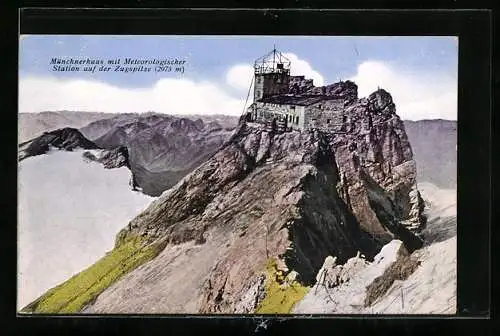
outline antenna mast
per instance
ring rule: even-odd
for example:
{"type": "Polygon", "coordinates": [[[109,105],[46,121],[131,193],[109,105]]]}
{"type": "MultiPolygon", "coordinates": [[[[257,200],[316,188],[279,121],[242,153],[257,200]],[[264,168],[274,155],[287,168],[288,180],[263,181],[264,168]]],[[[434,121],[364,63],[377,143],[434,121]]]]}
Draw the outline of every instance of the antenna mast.
{"type": "Polygon", "coordinates": [[[276,62],[276,48],[274,43],[273,45],[273,69],[274,69],[276,62]]]}

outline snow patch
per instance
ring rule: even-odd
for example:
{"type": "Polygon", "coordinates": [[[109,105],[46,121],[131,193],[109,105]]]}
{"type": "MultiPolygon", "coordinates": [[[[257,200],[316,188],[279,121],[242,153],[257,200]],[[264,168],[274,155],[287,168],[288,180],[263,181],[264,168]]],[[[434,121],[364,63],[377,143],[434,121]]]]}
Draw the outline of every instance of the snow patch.
{"type": "MultiPolygon", "coordinates": [[[[378,277],[381,276],[388,267],[397,260],[398,253],[403,246],[401,240],[393,240],[385,245],[375,257],[373,263],[366,265],[364,269],[358,271],[346,282],[336,287],[327,289],[323,286],[316,284],[314,288],[305,296],[303,300],[296,305],[293,311],[299,314],[323,314],[338,313],[342,314],[357,313],[363,308],[366,294],[366,287],[378,277]]],[[[356,257],[350,259],[346,264],[351,263],[356,257]]]]}
{"type": "Polygon", "coordinates": [[[47,154],[28,158],[19,163],[18,204],[18,309],[23,307],[51,288],[66,280],[95,262],[114,246],[115,235],[132,219],[148,206],[154,198],[131,190],[129,186],[130,172],[126,167],[107,169],[97,162],[86,162],[82,156],[83,150],[68,151],[50,150],[47,154]]]}
{"type": "Polygon", "coordinates": [[[456,205],[457,195],[456,190],[452,189],[442,189],[430,183],[420,183],[418,187],[425,202],[426,203],[425,214],[428,218],[426,226],[422,233],[426,245],[446,240],[457,235],[457,221],[456,223],[457,211],[456,205]]]}
{"type": "Polygon", "coordinates": [[[422,196],[426,203],[426,212],[428,216],[435,217],[437,216],[442,217],[447,217],[456,216],[457,211],[456,206],[457,198],[457,194],[455,189],[442,189],[431,183],[425,182],[418,184],[418,188],[422,196]]]}
{"type": "MultiPolygon", "coordinates": [[[[456,189],[442,189],[430,183],[419,183],[418,188],[426,203],[427,226],[423,233],[426,245],[413,253],[411,257],[420,261],[420,265],[416,269],[405,281],[395,280],[387,292],[380,297],[368,307],[364,307],[364,299],[366,295],[366,288],[393,263],[397,260],[398,248],[397,241],[393,241],[383,247],[372,263],[359,270],[346,282],[341,284],[336,287],[327,289],[323,286],[316,284],[300,303],[296,305],[294,312],[308,314],[320,313],[325,314],[331,313],[346,314],[455,314],[457,301],[456,291],[457,283],[456,256],[456,189]]],[[[351,258],[347,264],[356,258],[351,258]]]]}
{"type": "Polygon", "coordinates": [[[368,307],[364,313],[391,314],[456,314],[456,292],[457,282],[456,259],[456,236],[445,241],[431,245],[419,251],[419,258],[422,262],[415,272],[410,277],[404,281],[396,281],[384,296],[378,300],[370,307],[368,307]]]}

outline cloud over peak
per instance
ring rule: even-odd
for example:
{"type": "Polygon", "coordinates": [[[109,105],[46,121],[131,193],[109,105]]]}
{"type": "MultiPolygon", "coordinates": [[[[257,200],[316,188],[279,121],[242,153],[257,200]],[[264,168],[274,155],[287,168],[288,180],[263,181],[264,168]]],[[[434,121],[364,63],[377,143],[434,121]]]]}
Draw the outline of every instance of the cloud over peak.
{"type": "Polygon", "coordinates": [[[301,59],[296,55],[292,53],[284,53],[283,55],[290,60],[291,64],[291,75],[295,76],[298,75],[304,75],[305,78],[312,79],[315,86],[321,86],[325,85],[323,76],[317,71],[313,69],[311,65],[305,60],[301,59]]]}
{"type": "Polygon", "coordinates": [[[239,64],[234,66],[233,66],[227,71],[226,76],[226,83],[237,90],[242,91],[248,90],[248,87],[251,85],[254,71],[252,66],[248,64],[239,64]]]}
{"type": "Polygon", "coordinates": [[[391,94],[396,105],[398,115],[403,119],[415,120],[426,119],[438,119],[436,118],[455,120],[457,119],[457,78],[430,71],[420,71],[418,72],[401,69],[385,62],[370,60],[362,63],[358,66],[356,74],[349,79],[355,82],[358,86],[358,95],[363,98],[375,91],[379,87],[384,89],[391,94]]]}
{"type": "MultiPolygon", "coordinates": [[[[253,75],[253,67],[248,64],[238,64],[229,68],[225,75],[224,82],[207,81],[184,78],[165,78],[158,80],[153,86],[137,88],[122,88],[103,82],[87,79],[60,79],[56,77],[21,77],[19,83],[19,112],[35,112],[55,110],[66,110],[112,112],[141,112],[152,111],[171,114],[216,114],[239,115],[243,112],[246,97],[253,75]]],[[[405,70],[395,65],[380,61],[370,60],[359,64],[355,75],[349,78],[357,84],[360,98],[367,96],[379,87],[387,90],[393,97],[398,114],[403,119],[415,120],[424,119],[457,119],[457,76],[445,75],[428,70],[418,72],[405,70]]],[[[323,76],[306,61],[299,58],[294,54],[288,53],[284,55],[292,61],[291,74],[313,79],[316,86],[325,85],[323,76]]]]}

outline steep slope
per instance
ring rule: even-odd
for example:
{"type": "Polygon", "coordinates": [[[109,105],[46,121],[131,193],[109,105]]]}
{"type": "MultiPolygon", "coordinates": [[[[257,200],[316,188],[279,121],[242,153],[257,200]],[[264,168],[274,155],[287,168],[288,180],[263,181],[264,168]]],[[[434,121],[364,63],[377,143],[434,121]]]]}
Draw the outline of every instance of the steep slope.
{"type": "MultiPolygon", "coordinates": [[[[288,312],[315,281],[317,273],[328,255],[335,256],[340,265],[361,252],[369,262],[379,252],[382,246],[397,238],[409,253],[423,246],[418,234],[425,228],[424,204],[416,185],[414,161],[403,123],[396,114],[391,95],[380,89],[367,98],[351,102],[347,108],[350,118],[346,133],[331,133],[315,131],[276,133],[260,125],[241,121],[234,133],[221,149],[162,195],[118,233],[112,257],[137,238],[141,241],[128,256],[154,253],[153,259],[124,273],[112,283],[88,282],[95,268],[89,268],[46,294],[25,309],[36,313],[40,306],[45,311],[61,312],[74,310],[95,313],[215,313],[288,312]],[[76,306],[70,301],[60,301],[61,293],[76,289],[75,297],[83,297],[76,306]],[[79,293],[79,279],[93,290],[79,293]],[[288,302],[280,306],[277,302],[288,302]]],[[[120,270],[103,258],[95,266],[102,272],[114,274],[120,270]]]]}
{"type": "MultiPolygon", "coordinates": [[[[335,255],[342,264],[359,252],[370,262],[382,246],[393,239],[398,239],[410,253],[423,245],[416,234],[424,228],[423,203],[415,183],[415,165],[402,121],[397,117],[390,95],[381,89],[367,99],[354,102],[349,108],[352,116],[350,130],[345,134],[314,131],[277,134],[267,131],[260,125],[241,122],[232,138],[214,155],[160,197],[117,235],[115,250],[137,237],[160,251],[158,256],[124,275],[101,293],[89,298],[83,311],[95,313],[123,312],[146,313],[186,312],[231,313],[260,311],[273,312],[265,305],[272,305],[277,297],[288,301],[287,310],[300,298],[293,295],[294,289],[305,294],[328,255],[335,255]],[[291,285],[273,284],[274,274],[279,280],[287,279],[291,285]],[[364,127],[371,118],[370,128],[364,127]]],[[[58,289],[43,297],[42,302],[56,302],[58,289]]]]}
{"type": "Polygon", "coordinates": [[[405,128],[411,143],[417,165],[417,178],[419,182],[428,182],[445,189],[456,188],[457,174],[457,121],[435,119],[434,120],[405,121],[405,128]]]}
{"type": "Polygon", "coordinates": [[[422,236],[425,245],[430,245],[439,242],[444,241],[456,236],[457,232],[457,193],[456,189],[442,189],[429,183],[423,182],[425,183],[419,183],[419,189],[422,190],[426,204],[425,213],[428,219],[426,227],[422,232],[422,236]]]}

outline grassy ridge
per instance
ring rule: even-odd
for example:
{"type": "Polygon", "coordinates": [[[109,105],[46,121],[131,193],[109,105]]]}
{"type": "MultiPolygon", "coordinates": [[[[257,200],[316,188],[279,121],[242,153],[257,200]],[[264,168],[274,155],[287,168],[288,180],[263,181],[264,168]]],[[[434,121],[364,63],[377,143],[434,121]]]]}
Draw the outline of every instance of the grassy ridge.
{"type": "Polygon", "coordinates": [[[63,283],[51,289],[39,298],[21,310],[21,312],[36,313],[57,313],[61,314],[74,313],[78,312],[89,303],[96,299],[98,295],[124,275],[157,256],[160,251],[159,247],[154,245],[144,245],[143,239],[139,237],[133,237],[122,241],[112,250],[90,267],[72,277],[63,283]]]}
{"type": "Polygon", "coordinates": [[[266,296],[259,305],[256,310],[256,314],[281,314],[290,313],[294,305],[302,299],[308,292],[311,289],[302,285],[294,280],[283,286],[286,281],[285,277],[282,272],[283,271],[278,270],[276,259],[272,258],[268,260],[266,267],[267,274],[266,275],[266,296]]]}

